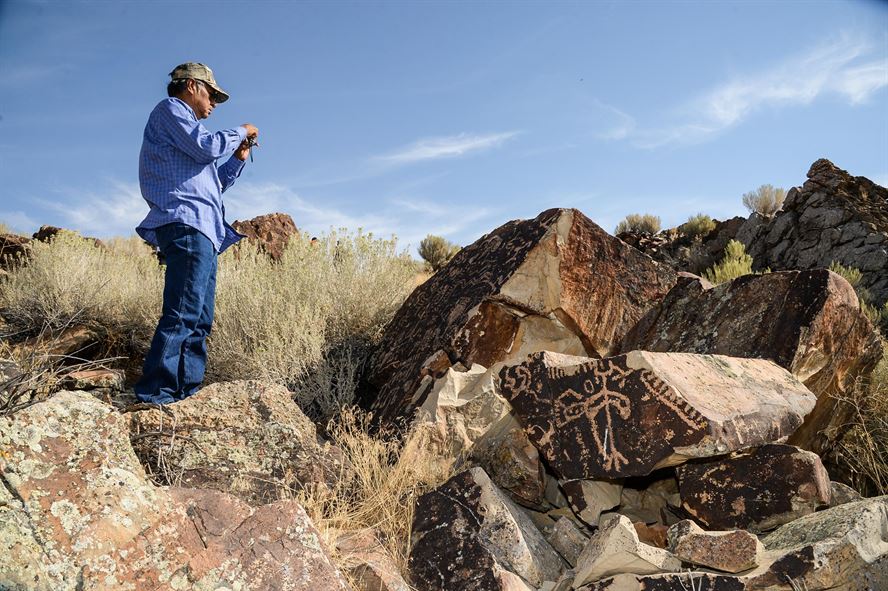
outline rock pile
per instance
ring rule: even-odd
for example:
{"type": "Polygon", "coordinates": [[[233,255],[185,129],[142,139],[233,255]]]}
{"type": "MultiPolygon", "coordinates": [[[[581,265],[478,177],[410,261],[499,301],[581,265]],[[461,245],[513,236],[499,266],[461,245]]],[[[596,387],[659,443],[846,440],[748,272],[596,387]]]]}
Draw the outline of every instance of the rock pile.
{"type": "Polygon", "coordinates": [[[465,470],[418,501],[410,572],[418,589],[512,590],[677,589],[693,580],[694,589],[823,589],[888,584],[888,544],[881,537],[888,497],[860,501],[874,519],[839,527],[846,517],[819,456],[787,442],[797,435],[810,447],[836,413],[825,401],[874,368],[879,342],[847,281],[827,271],[789,272],[742,278],[716,289],[695,277],[676,278],[650,259],[639,262],[592,256],[597,272],[565,283],[566,271],[580,266],[568,256],[571,232],[550,229],[580,224],[587,241],[621,252],[573,212],[545,212],[533,222],[512,222],[463,250],[440,274],[447,280],[415,294],[402,310],[374,360],[368,377],[378,396],[369,403],[388,420],[413,416],[457,440],[465,470]],[[612,323],[607,335],[624,334],[616,347],[577,312],[578,293],[591,294],[593,315],[641,302],[634,310],[648,310],[634,322],[612,323]],[[659,297],[631,280],[636,266],[673,288],[659,297]],[[517,327],[542,309],[551,322],[537,325],[533,341],[517,327]],[[802,536],[796,525],[802,518],[825,524],[802,536]],[[472,283],[470,265],[480,265],[485,283],[472,283]],[[428,327],[420,340],[404,336],[414,326],[428,327]],[[542,253],[560,256],[544,267],[542,253]],[[422,344],[407,354],[406,344],[422,344]]]}

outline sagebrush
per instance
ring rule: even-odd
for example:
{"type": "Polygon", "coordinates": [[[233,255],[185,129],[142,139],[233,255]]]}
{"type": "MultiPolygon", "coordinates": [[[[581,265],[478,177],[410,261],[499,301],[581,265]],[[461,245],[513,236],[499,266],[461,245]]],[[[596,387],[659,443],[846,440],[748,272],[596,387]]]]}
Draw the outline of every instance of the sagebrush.
{"type": "MultiPolygon", "coordinates": [[[[219,257],[215,323],[208,342],[209,354],[207,382],[238,379],[266,379],[295,390],[297,401],[314,414],[328,414],[351,399],[352,391],[348,375],[355,375],[374,341],[413,287],[415,264],[406,254],[397,252],[395,240],[382,240],[362,232],[332,232],[313,243],[305,236],[291,240],[280,261],[275,262],[246,241],[219,257]]],[[[145,354],[160,314],[164,270],[151,249],[136,238],[111,240],[103,246],[64,232],[48,243],[34,242],[28,264],[14,269],[0,285],[0,310],[13,329],[22,332],[82,325],[90,328],[106,342],[118,344],[122,348],[108,353],[145,354]]]]}
{"type": "Polygon", "coordinates": [[[661,219],[657,216],[650,214],[628,214],[617,226],[614,234],[618,234],[631,231],[651,234],[655,234],[661,230],[661,219]]]}
{"type": "Polygon", "coordinates": [[[429,234],[420,243],[417,251],[432,272],[436,272],[442,267],[459,252],[460,248],[459,246],[448,241],[442,237],[429,234]]]}
{"type": "Polygon", "coordinates": [[[716,228],[716,222],[709,216],[700,212],[699,214],[689,217],[687,221],[679,226],[678,229],[682,234],[693,240],[704,237],[716,228]]]}
{"type": "Polygon", "coordinates": [[[742,197],[743,204],[750,212],[759,214],[765,216],[771,216],[781,209],[785,200],[786,193],[783,188],[776,188],[769,184],[763,184],[756,190],[745,193],[742,197]]]}

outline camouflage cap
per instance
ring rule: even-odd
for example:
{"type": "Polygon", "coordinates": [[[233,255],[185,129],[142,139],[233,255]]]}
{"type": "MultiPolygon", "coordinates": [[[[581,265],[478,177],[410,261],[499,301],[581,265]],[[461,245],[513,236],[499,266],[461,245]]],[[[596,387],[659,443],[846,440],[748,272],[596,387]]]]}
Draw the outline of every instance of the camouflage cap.
{"type": "Polygon", "coordinates": [[[212,70],[204,64],[195,62],[186,62],[175,67],[173,71],[169,74],[172,80],[191,79],[202,81],[209,85],[217,94],[216,103],[222,103],[226,101],[230,98],[229,94],[224,91],[220,88],[215,80],[212,70]]]}

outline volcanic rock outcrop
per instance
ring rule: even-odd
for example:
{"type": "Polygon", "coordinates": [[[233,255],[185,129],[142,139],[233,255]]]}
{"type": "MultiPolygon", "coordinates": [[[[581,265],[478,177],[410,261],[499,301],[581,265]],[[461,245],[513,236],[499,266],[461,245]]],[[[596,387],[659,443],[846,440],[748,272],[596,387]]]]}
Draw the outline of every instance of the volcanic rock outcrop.
{"type": "Polygon", "coordinates": [[[745,276],[711,288],[699,279],[681,278],[665,299],[628,333],[620,350],[674,351],[769,359],[793,373],[818,397],[817,406],[790,442],[822,454],[829,449],[848,421],[848,409],[838,403],[835,396],[847,393],[857,378],[871,373],[881,355],[879,336],[860,309],[857,297],[850,285],[841,277],[824,269],[809,271],[791,271],[745,276]]]}
{"type": "Polygon", "coordinates": [[[218,491],[157,487],[150,483],[132,450],[125,418],[110,406],[83,392],[60,392],[50,399],[19,411],[13,416],[0,419],[0,589],[35,591],[120,590],[194,591],[227,588],[291,591],[346,591],[346,583],[327,557],[313,524],[299,504],[288,500],[253,508],[235,497],[218,491]]]}
{"type": "Polygon", "coordinates": [[[248,220],[232,222],[232,226],[236,231],[245,236],[247,240],[257,243],[260,249],[267,254],[274,260],[280,260],[290,239],[300,236],[298,230],[291,216],[283,213],[273,213],[259,216],[248,220]]]}
{"type": "Polygon", "coordinates": [[[888,190],[863,177],[854,177],[824,158],[813,163],[807,174],[808,179],[801,187],[788,190],[782,209],[769,219],[755,214],[739,229],[736,238],[746,245],[748,254],[752,255],[754,270],[768,269],[774,270],[828,268],[833,261],[863,271],[861,286],[869,291],[875,304],[880,308],[888,299],[888,190]]]}
{"type": "Polygon", "coordinates": [[[812,408],[816,399],[796,378],[770,361],[674,353],[654,353],[638,351],[597,361],[545,352],[531,355],[525,362],[501,370],[502,391],[528,436],[560,479],[611,478],[646,475],[661,467],[680,464],[690,458],[708,457],[785,438],[802,422],[802,416],[812,408]]]}
{"type": "Polygon", "coordinates": [[[317,436],[315,426],[302,412],[285,387],[252,380],[210,384],[186,400],[158,409],[140,410],[129,414],[134,449],[144,464],[160,481],[169,480],[167,474],[173,474],[177,483],[184,486],[213,489],[231,493],[253,505],[267,503],[308,485],[333,483],[346,469],[338,458],[338,450],[317,436]]]}
{"type": "Polygon", "coordinates": [[[534,351],[549,349],[595,357],[609,356],[629,329],[674,285],[676,274],[603,231],[577,210],[551,209],[533,219],[509,222],[460,251],[445,267],[413,292],[388,326],[364,376],[361,400],[384,423],[411,416],[414,408],[422,403],[434,381],[457,363],[467,368],[477,364],[489,369],[495,363],[519,359],[534,351]]]}

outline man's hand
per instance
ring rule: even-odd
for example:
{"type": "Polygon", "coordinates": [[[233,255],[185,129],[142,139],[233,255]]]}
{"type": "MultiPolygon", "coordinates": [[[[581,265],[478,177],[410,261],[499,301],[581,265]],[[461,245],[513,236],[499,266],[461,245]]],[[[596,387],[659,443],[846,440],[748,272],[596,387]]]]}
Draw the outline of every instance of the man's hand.
{"type": "Polygon", "coordinates": [[[235,151],[234,153],[235,157],[244,162],[249,157],[251,148],[250,145],[250,139],[255,140],[258,136],[258,129],[251,124],[246,123],[242,125],[247,131],[247,139],[243,141],[235,151]]]}

